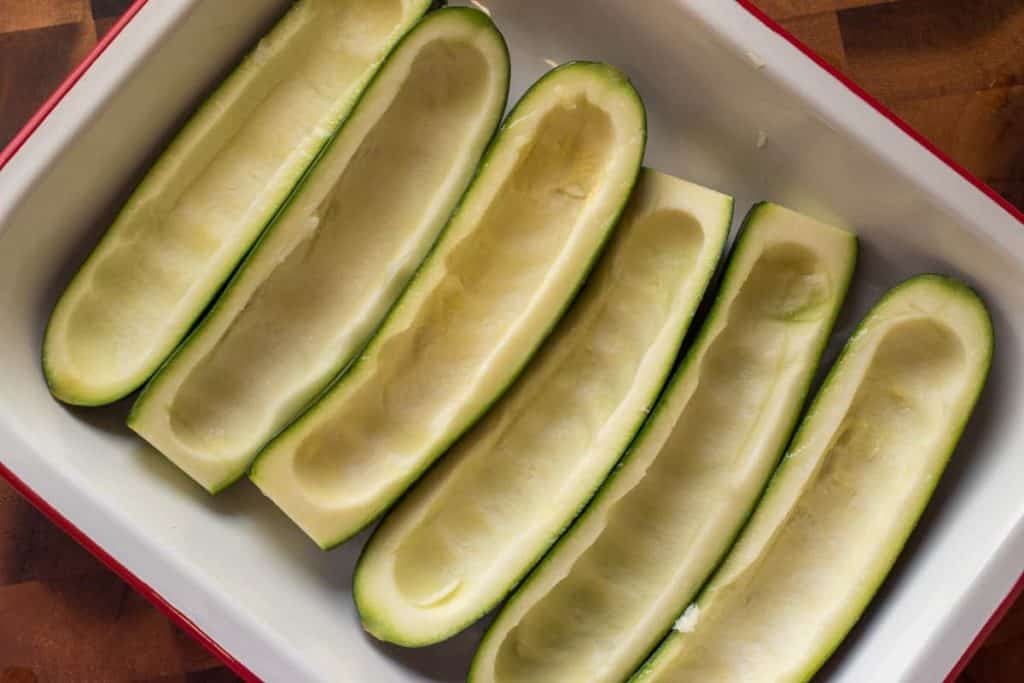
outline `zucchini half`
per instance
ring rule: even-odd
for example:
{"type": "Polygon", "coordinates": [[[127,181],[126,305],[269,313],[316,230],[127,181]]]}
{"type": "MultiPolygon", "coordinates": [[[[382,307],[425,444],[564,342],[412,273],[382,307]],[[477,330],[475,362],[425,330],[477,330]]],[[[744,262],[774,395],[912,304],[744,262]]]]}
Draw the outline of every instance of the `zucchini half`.
{"type": "Polygon", "coordinates": [[[825,382],[751,520],[721,568],[688,611],[679,631],[670,635],[635,679],[641,681],[793,682],[810,680],[852,628],[888,573],[924,509],[963,430],[988,375],[993,347],[992,325],[984,305],[974,292],[953,279],[927,274],[913,278],[891,290],[861,323],[825,382]]]}
{"type": "Polygon", "coordinates": [[[696,309],[720,259],[732,219],[733,199],[714,191],[646,169],[609,246],[572,308],[510,391],[388,515],[365,548],[355,574],[354,596],[366,629],[382,640],[417,646],[438,642],[462,629],[496,605],[551,546],[606,477],[640,427],[665,382],[696,309]]]}
{"type": "Polygon", "coordinates": [[[471,678],[475,683],[568,681],[615,682],[626,679],[663,636],[731,545],[776,464],[800,412],[813,375],[848,286],[857,253],[854,236],[772,204],[760,204],[749,215],[716,300],[694,344],[620,466],[570,530],[508,602],[486,634],[472,665],[471,678]]]}
{"type": "Polygon", "coordinates": [[[510,114],[440,240],[382,326],[350,371],[316,404],[268,445],[251,471],[251,479],[323,548],[346,540],[378,516],[506,390],[559,319],[587,275],[624,208],[639,172],[646,136],[644,104],[626,78],[610,66],[592,63],[573,63],[553,70],[534,85],[510,114]]]}
{"type": "Polygon", "coordinates": [[[431,0],[300,0],[195,112],[141,182],[58,301],[47,326],[42,353],[43,372],[51,392],[64,403],[98,406],[125,397],[144,383],[184,337],[285,200],[331,134],[346,117],[393,44],[427,11],[431,0]]]}
{"type": "Polygon", "coordinates": [[[500,34],[485,13],[465,7],[433,11],[406,35],[386,61],[347,120],[237,272],[215,306],[145,389],[128,419],[131,427],[207,489],[215,493],[243,475],[260,448],[299,413],[351,360],[385,316],[436,239],[471,178],[506,106],[509,71],[508,51],[500,34]]]}

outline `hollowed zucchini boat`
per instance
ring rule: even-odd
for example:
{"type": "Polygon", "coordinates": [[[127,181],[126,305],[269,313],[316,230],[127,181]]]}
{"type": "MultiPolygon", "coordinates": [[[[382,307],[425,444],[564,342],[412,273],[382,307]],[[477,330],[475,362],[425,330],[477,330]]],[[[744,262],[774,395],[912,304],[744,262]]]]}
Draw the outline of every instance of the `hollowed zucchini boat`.
{"type": "Polygon", "coordinates": [[[573,63],[553,70],[530,89],[507,119],[440,240],[378,332],[352,367],[316,404],[270,443],[253,466],[251,479],[321,546],[328,547],[349,538],[387,508],[514,380],[572,300],[621,214],[638,175],[645,142],[645,108],[631,85],[616,69],[598,63],[573,63]]]}
{"type": "Polygon", "coordinates": [[[555,541],[608,474],[646,417],[669,373],[692,317],[720,258],[731,223],[732,198],[649,169],[644,171],[612,240],[576,302],[520,378],[503,398],[388,515],[363,552],[355,575],[354,594],[365,627],[379,638],[406,645],[426,645],[453,635],[496,605],[555,541]]]}
{"type": "Polygon", "coordinates": [[[199,108],[146,175],[59,300],[49,322],[43,346],[43,371],[51,392],[65,403],[99,405],[122,398],[142,385],[183,338],[284,201],[330,135],[345,118],[392,45],[427,11],[430,0],[300,0],[199,108]]]}
{"type": "Polygon", "coordinates": [[[222,489],[244,473],[257,452],[338,374],[366,342],[400,294],[440,232],[468,183],[503,113],[507,97],[509,66],[506,46],[494,25],[481,11],[453,7],[429,14],[396,47],[340,130],[240,268],[212,310],[144,390],[128,420],[131,427],[211,492],[222,489]]]}
{"type": "Polygon", "coordinates": [[[790,436],[853,271],[857,246],[853,235],[772,204],[760,204],[750,212],[717,297],[697,339],[622,462],[585,511],[507,603],[489,629],[474,659],[470,677],[474,683],[611,682],[626,679],[668,630],[729,547],[747,517],[790,436]]]}
{"type": "Polygon", "coordinates": [[[965,286],[946,277],[927,275],[913,278],[889,292],[861,323],[819,393],[757,509],[732,552],[679,624],[636,677],[637,681],[795,682],[809,680],[852,628],[885,578],[925,507],[960,436],[987,377],[993,345],[992,326],[983,302],[965,286]]]}

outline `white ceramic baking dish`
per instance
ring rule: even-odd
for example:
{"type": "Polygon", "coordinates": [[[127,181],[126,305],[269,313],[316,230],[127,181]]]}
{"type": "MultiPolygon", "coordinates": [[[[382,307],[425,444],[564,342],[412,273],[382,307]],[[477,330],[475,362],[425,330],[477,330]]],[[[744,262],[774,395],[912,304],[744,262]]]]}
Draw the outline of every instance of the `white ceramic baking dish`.
{"type": "MultiPolygon", "coordinates": [[[[907,129],[791,41],[744,2],[725,0],[489,0],[486,4],[509,40],[513,57],[513,97],[551,64],[577,57],[610,61],[629,73],[647,103],[650,119],[648,164],[737,195],[739,215],[756,199],[771,199],[856,230],[863,242],[861,265],[838,334],[843,336],[882,289],[917,271],[936,270],[961,276],[984,293],[997,323],[997,351],[990,384],[921,527],[868,613],[820,678],[831,682],[902,681],[933,683],[950,675],[1018,581],[1024,558],[1024,383],[1020,382],[1024,321],[1024,234],[1021,215],[913,136],[907,129]]],[[[213,499],[124,428],[125,404],[98,410],[67,409],[49,397],[38,366],[42,330],[54,300],[145,166],[194,104],[287,5],[285,0],[226,2],[140,0],[0,158],[0,470],[33,502],[218,653],[243,677],[271,681],[439,681],[462,679],[480,628],[438,647],[409,652],[374,643],[359,627],[350,596],[351,571],[363,537],[324,554],[246,482],[213,499]]]]}

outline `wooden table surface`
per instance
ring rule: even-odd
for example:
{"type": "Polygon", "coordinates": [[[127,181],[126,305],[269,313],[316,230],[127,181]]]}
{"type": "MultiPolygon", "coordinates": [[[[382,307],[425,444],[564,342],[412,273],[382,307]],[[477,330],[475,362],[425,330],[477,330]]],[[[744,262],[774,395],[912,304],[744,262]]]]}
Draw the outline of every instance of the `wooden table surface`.
{"type": "MultiPolygon", "coordinates": [[[[953,157],[1016,204],[1024,208],[1024,0],[759,0],[759,5],[827,59],[838,66],[953,157]]],[[[0,482],[0,683],[141,681],[180,682],[235,681],[234,677],[209,654],[20,498],[6,483],[0,482]]],[[[129,0],[0,0],[0,147],[9,140],[71,68],[79,62],[127,6],[129,0]]],[[[1018,683],[1024,680],[1024,606],[1014,608],[981,649],[961,679],[961,683],[1018,683]]]]}

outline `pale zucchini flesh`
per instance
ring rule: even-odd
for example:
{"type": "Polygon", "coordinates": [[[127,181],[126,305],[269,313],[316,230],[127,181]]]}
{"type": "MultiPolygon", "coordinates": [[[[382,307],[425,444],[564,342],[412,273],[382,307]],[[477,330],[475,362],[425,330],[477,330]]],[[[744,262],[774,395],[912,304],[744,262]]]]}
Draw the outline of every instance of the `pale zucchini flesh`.
{"type": "Polygon", "coordinates": [[[137,389],[163,362],[201,314],[283,202],[335,128],[343,120],[391,47],[429,7],[429,0],[300,0],[199,108],[152,167],[59,300],[49,322],[43,346],[43,371],[53,395],[70,404],[97,405],[117,400],[137,389]]]}
{"type": "Polygon", "coordinates": [[[503,113],[507,95],[509,67],[506,46],[494,25],[481,11],[452,7],[431,13],[404,37],[368,87],[361,100],[247,258],[211,311],[145,389],[128,419],[131,427],[207,489],[216,492],[244,474],[255,454],[342,370],[384,318],[434,241],[468,183],[503,113]]]}
{"type": "Polygon", "coordinates": [[[732,199],[724,195],[646,168],[608,247],[572,308],[513,387],[392,510],[364,549],[354,580],[354,596],[365,627],[378,638],[405,645],[421,646],[446,639],[495,606],[553,543],[603,481],[641,425],[669,373],[689,324],[720,258],[731,223],[732,199]]]}
{"type": "Polygon", "coordinates": [[[531,88],[508,117],[442,237],[380,329],[348,373],[308,411],[270,443],[257,460],[250,475],[255,484],[324,548],[345,540],[379,515],[510,385],[572,300],[622,211],[638,175],[646,138],[644,108],[634,89],[617,70],[602,64],[574,63],[555,69],[531,88]]]}
{"type": "Polygon", "coordinates": [[[809,681],[851,629],[888,573],[928,501],[957,442],[989,372],[993,341],[991,322],[983,303],[970,289],[949,278],[931,275],[914,277],[890,292],[862,322],[825,382],[751,520],[721,568],[689,610],[691,617],[682,632],[672,633],[635,678],[640,681],[789,682],[809,681]]]}
{"type": "Polygon", "coordinates": [[[761,204],[749,214],[715,302],[697,338],[620,465],[579,518],[506,604],[488,631],[474,659],[470,679],[473,683],[618,682],[629,676],[665,633],[727,550],[775,466],[794,425],[851,277],[857,247],[853,235],[772,204],[761,204]]]}

